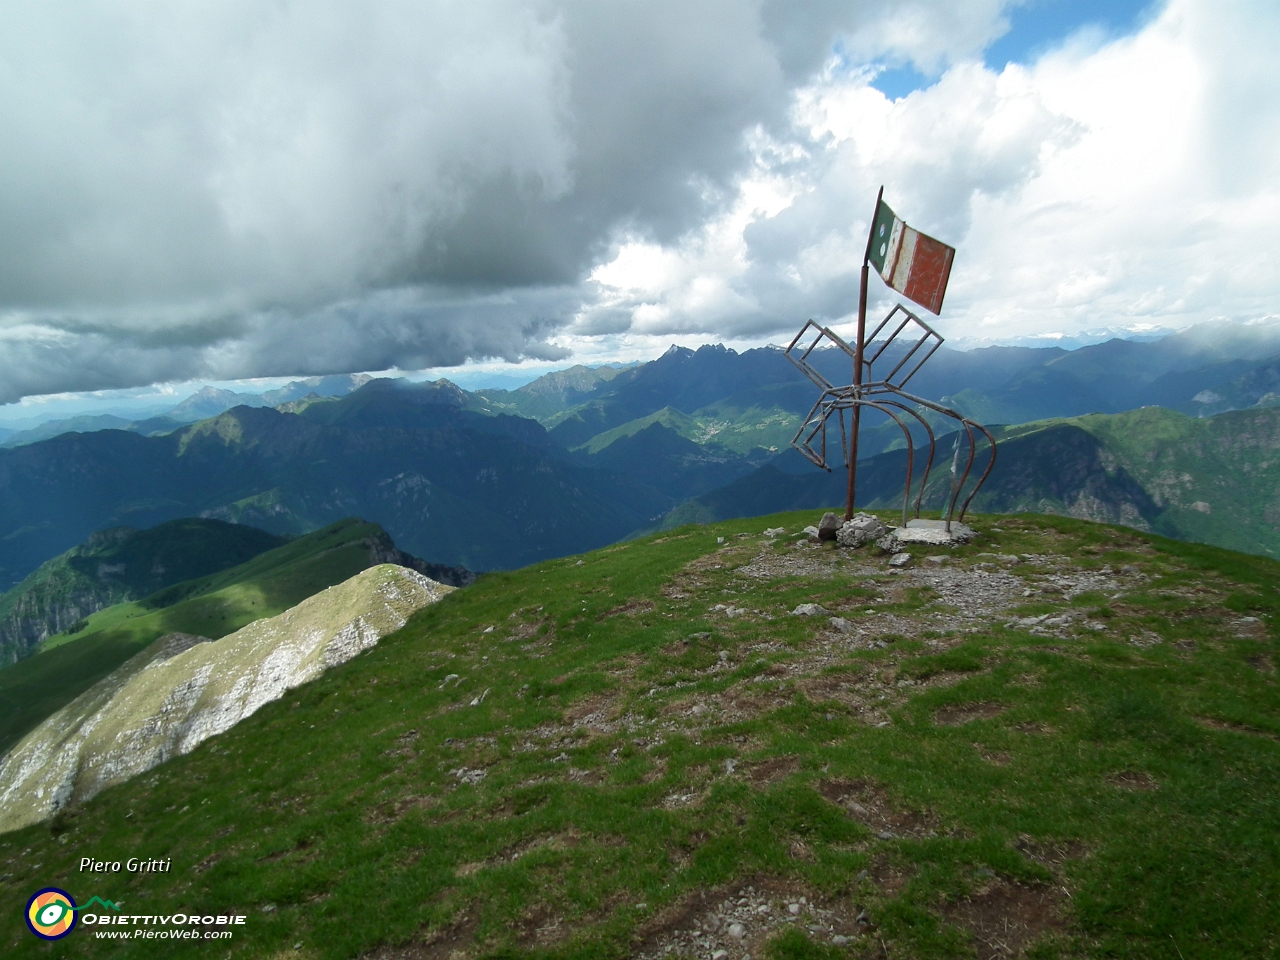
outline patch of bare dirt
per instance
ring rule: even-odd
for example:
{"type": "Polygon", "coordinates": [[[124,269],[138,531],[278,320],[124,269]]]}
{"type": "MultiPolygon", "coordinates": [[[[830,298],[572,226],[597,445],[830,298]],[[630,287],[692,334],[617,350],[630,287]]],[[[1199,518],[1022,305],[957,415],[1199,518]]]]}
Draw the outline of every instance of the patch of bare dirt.
{"type": "Polygon", "coordinates": [[[383,825],[392,823],[400,819],[409,811],[415,809],[426,809],[433,806],[438,802],[435,798],[427,796],[408,795],[367,808],[363,815],[364,822],[374,825],[383,825]]]}
{"type": "Polygon", "coordinates": [[[863,674],[830,674],[797,678],[795,684],[812,702],[838,704],[848,709],[850,717],[867,726],[888,726],[891,722],[888,711],[902,702],[918,686],[913,682],[900,687],[893,685],[891,676],[873,671],[863,674]]]}
{"type": "Polygon", "coordinates": [[[799,768],[799,761],[797,757],[790,756],[772,758],[752,764],[746,768],[745,773],[752,782],[758,784],[765,784],[777,782],[796,772],[799,768]]]}
{"type": "Polygon", "coordinates": [[[616,607],[597,616],[597,622],[619,615],[634,616],[638,614],[651,611],[655,608],[655,604],[649,599],[633,599],[626,603],[616,607]]]}
{"type": "Polygon", "coordinates": [[[1090,851],[1083,843],[1075,840],[1052,840],[1038,839],[1025,834],[1020,834],[1014,844],[1014,848],[1028,859],[1054,870],[1067,860],[1083,859],[1090,851]]]}
{"type": "Polygon", "coordinates": [[[769,691],[744,689],[744,685],[738,685],[725,692],[719,699],[723,711],[719,723],[730,724],[749,720],[783,706],[789,701],[785,697],[770,695],[769,691]]]}
{"type": "Polygon", "coordinates": [[[1121,771],[1108,776],[1107,781],[1113,785],[1125,789],[1139,791],[1152,791],[1158,788],[1158,782],[1147,773],[1138,771],[1121,771]]]}
{"type": "Polygon", "coordinates": [[[1262,673],[1275,673],[1275,666],[1271,659],[1265,655],[1260,654],[1252,656],[1246,659],[1250,666],[1262,673]]]}
{"type": "Polygon", "coordinates": [[[515,862],[535,851],[546,850],[558,851],[576,847],[581,841],[581,836],[575,829],[556,834],[532,838],[508,848],[490,859],[462,864],[455,869],[455,875],[460,878],[471,876],[484,870],[515,862]]]}
{"type": "Polygon", "coordinates": [[[1280,740],[1279,735],[1244,724],[1208,717],[1195,717],[1196,722],[1203,726],[1218,730],[1222,730],[1259,736],[1274,740],[1280,740]]]}
{"type": "Polygon", "coordinates": [[[382,756],[389,757],[403,757],[407,759],[416,758],[417,752],[413,745],[419,737],[417,729],[411,729],[397,737],[395,746],[383,752],[382,756]]]}
{"type": "Polygon", "coordinates": [[[547,618],[540,618],[535,620],[520,623],[514,626],[506,638],[508,642],[529,640],[536,636],[547,622],[547,618]]]}
{"type": "Polygon", "coordinates": [[[916,838],[933,836],[937,834],[935,819],[927,812],[901,809],[893,805],[886,791],[878,785],[866,780],[825,779],[818,782],[817,788],[823,797],[845,810],[848,815],[869,829],[878,837],[885,840],[906,837],[916,838]]]}
{"type": "Polygon", "coordinates": [[[1021,732],[1030,734],[1045,735],[1051,734],[1055,732],[1054,728],[1048,724],[1037,722],[1026,722],[1017,724],[1013,727],[1021,732]]]}
{"type": "Polygon", "coordinates": [[[667,772],[667,765],[665,757],[659,757],[650,768],[641,777],[641,782],[645,784],[656,782],[664,778],[667,772]]]}
{"type": "Polygon", "coordinates": [[[573,931],[567,922],[554,911],[552,907],[544,903],[536,903],[526,908],[519,919],[517,927],[517,938],[522,945],[528,947],[544,947],[553,946],[564,940],[573,931]]]}
{"type": "Polygon", "coordinates": [[[914,866],[897,862],[894,858],[879,854],[873,859],[869,869],[858,874],[857,878],[871,881],[883,897],[892,897],[896,895],[916,873],[914,866]]]}
{"type": "Polygon", "coordinates": [[[1238,638],[1265,640],[1267,636],[1266,623],[1256,617],[1244,617],[1235,619],[1231,624],[1234,634],[1238,638]]]}
{"type": "Polygon", "coordinates": [[[836,551],[815,545],[797,550],[777,552],[766,544],[756,557],[736,571],[738,575],[758,580],[769,580],[793,577],[803,577],[828,579],[836,574],[839,557],[836,551]]]}
{"type": "Polygon", "coordinates": [[[1025,949],[1045,934],[1064,929],[1065,923],[1061,914],[1062,891],[1051,887],[1030,887],[1001,881],[989,885],[979,893],[945,905],[942,911],[948,922],[968,929],[972,932],[978,960],[1000,960],[1023,956],[1025,949]]]}
{"type": "Polygon", "coordinates": [[[292,856],[296,854],[303,854],[291,862],[295,864],[301,864],[313,859],[314,853],[309,856],[304,853],[312,846],[310,839],[302,839],[292,848],[280,851],[258,858],[258,862],[275,862],[292,856]]]}
{"type": "Polygon", "coordinates": [[[860,705],[861,701],[858,689],[863,679],[858,671],[844,674],[828,674],[803,678],[796,683],[810,701],[817,702],[832,700],[852,705],[860,705]]]}
{"type": "Polygon", "coordinates": [[[563,718],[565,722],[575,727],[582,726],[598,726],[617,719],[623,713],[616,694],[598,694],[584,699],[571,705],[564,711],[563,718]]]}
{"type": "Polygon", "coordinates": [[[383,945],[361,956],[361,960],[464,960],[472,956],[476,946],[475,935],[478,919],[471,911],[464,911],[448,926],[426,932],[408,943],[395,946],[383,945]]]}
{"type": "Polygon", "coordinates": [[[839,947],[852,944],[875,928],[872,920],[861,906],[845,898],[828,898],[792,880],[769,877],[759,877],[714,889],[693,891],[640,926],[632,955],[640,960],[658,960],[675,956],[738,960],[765,955],[768,942],[791,925],[804,929],[810,938],[839,947]]]}
{"type": "Polygon", "coordinates": [[[224,852],[220,852],[212,854],[199,862],[192,867],[193,872],[199,873],[208,869],[221,860],[224,856],[224,852]]]}
{"type": "Polygon", "coordinates": [[[1008,709],[1006,705],[989,702],[978,702],[974,703],[948,706],[939,709],[934,716],[934,723],[940,726],[957,726],[981,719],[990,719],[1003,713],[1008,709]]]}
{"type": "Polygon", "coordinates": [[[973,745],[982,759],[994,765],[1003,767],[1008,765],[1011,759],[1010,753],[1003,751],[989,751],[980,744],[975,743],[973,745]]]}

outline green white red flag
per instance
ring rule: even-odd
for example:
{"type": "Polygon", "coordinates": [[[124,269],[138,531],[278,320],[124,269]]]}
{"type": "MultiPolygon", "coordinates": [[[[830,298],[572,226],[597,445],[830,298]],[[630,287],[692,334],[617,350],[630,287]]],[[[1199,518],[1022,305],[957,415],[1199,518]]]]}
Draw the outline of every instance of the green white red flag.
{"type": "Polygon", "coordinates": [[[906,225],[884,202],[879,201],[873,221],[869,260],[888,285],[935,314],[940,312],[955,252],[953,248],[906,225]]]}

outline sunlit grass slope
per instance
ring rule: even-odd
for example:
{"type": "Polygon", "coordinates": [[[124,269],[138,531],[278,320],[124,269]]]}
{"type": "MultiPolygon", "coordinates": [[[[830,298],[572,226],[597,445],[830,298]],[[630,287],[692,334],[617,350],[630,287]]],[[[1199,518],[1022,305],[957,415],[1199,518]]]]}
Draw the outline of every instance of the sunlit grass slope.
{"type": "Polygon", "coordinates": [[[212,575],[173,585],[139,601],[111,606],[89,617],[85,630],[49,638],[41,652],[0,671],[0,753],[12,746],[21,736],[156,639],[168,633],[178,632],[218,639],[258,619],[278,614],[322,589],[347,579],[372,564],[365,539],[382,533],[381,527],[352,518],[299,538],[236,567],[212,575]]]}
{"type": "Polygon", "coordinates": [[[51,951],[24,929],[20,906],[43,885],[125,902],[127,913],[244,912],[250,919],[217,947],[219,957],[546,957],[710,956],[931,958],[993,956],[1010,944],[1032,957],[1224,958],[1273,956],[1280,942],[1280,704],[1274,670],[1280,564],[1075,520],[1033,516],[977,518],[980,541],[963,549],[914,548],[912,565],[895,574],[884,558],[762,536],[765,527],[795,532],[818,517],[813,511],[683,529],[481,580],[443,599],[373,649],[183,756],[49,824],[0,837],[0,890],[9,904],[0,938],[6,957],[157,957],[156,942],[97,940],[81,929],[51,951]],[[76,871],[80,858],[173,857],[172,873],[86,877],[76,871]],[[819,616],[789,615],[802,602],[826,608],[819,616]]]}

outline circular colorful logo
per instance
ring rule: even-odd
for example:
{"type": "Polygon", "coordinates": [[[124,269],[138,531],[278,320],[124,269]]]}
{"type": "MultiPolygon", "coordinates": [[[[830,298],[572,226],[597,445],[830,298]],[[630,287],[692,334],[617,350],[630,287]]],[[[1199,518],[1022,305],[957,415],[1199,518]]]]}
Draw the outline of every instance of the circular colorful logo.
{"type": "Polygon", "coordinates": [[[26,915],[28,926],[37,937],[46,940],[58,940],[70,933],[77,923],[76,904],[72,896],[59,888],[43,888],[34,894],[28,902],[26,915]]]}

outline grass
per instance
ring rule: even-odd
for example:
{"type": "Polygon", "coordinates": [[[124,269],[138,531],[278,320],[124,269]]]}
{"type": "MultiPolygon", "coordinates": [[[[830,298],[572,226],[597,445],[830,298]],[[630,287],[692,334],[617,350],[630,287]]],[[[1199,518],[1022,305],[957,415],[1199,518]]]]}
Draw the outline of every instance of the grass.
{"type": "MultiPolygon", "coordinates": [[[[514,572],[488,575],[417,615],[403,631],[198,748],[44,826],[0,836],[0,888],[15,905],[46,884],[126,902],[128,912],[246,912],[250,920],[218,948],[235,957],[347,958],[402,944],[419,956],[627,957],[650,950],[707,918],[699,897],[735,896],[749,886],[781,912],[801,895],[830,912],[842,943],[819,924],[784,921],[759,948],[772,958],[969,957],[1014,934],[1031,957],[1255,957],[1275,954],[1280,938],[1280,701],[1274,675],[1277,563],[1080,521],[1027,515],[977,518],[981,542],[952,552],[945,567],[978,581],[1026,584],[1010,611],[963,629],[941,592],[889,571],[883,559],[770,545],[759,531],[813,522],[811,512],[687,528],[514,572]],[[787,615],[799,602],[818,603],[850,622],[880,623],[885,646],[845,643],[819,619],[787,615]],[[80,875],[75,867],[83,857],[172,856],[172,874],[80,875]],[[1124,590],[1054,594],[1052,576],[1107,578],[1127,566],[1124,590]],[[823,572],[752,576],[753,566],[792,556],[824,561],[823,572]],[[1067,613],[1076,619],[1051,631],[1019,626],[1019,619],[1067,613]],[[990,554],[1042,557],[1014,565],[990,554]]],[[[154,943],[95,940],[83,929],[58,944],[57,956],[154,956],[154,943]]],[[[12,910],[0,931],[0,948],[13,957],[49,955],[12,910]]],[[[912,549],[919,570],[944,549],[912,549]]]]}
{"type": "Polygon", "coordinates": [[[0,671],[0,752],[7,750],[46,717],[62,707],[156,639],[174,631],[218,639],[258,619],[276,615],[330,585],[342,582],[371,564],[363,539],[381,532],[379,527],[356,520],[345,520],[260,555],[236,567],[212,575],[172,585],[140,601],[118,604],[91,615],[83,631],[51,637],[38,653],[0,671]]]}

